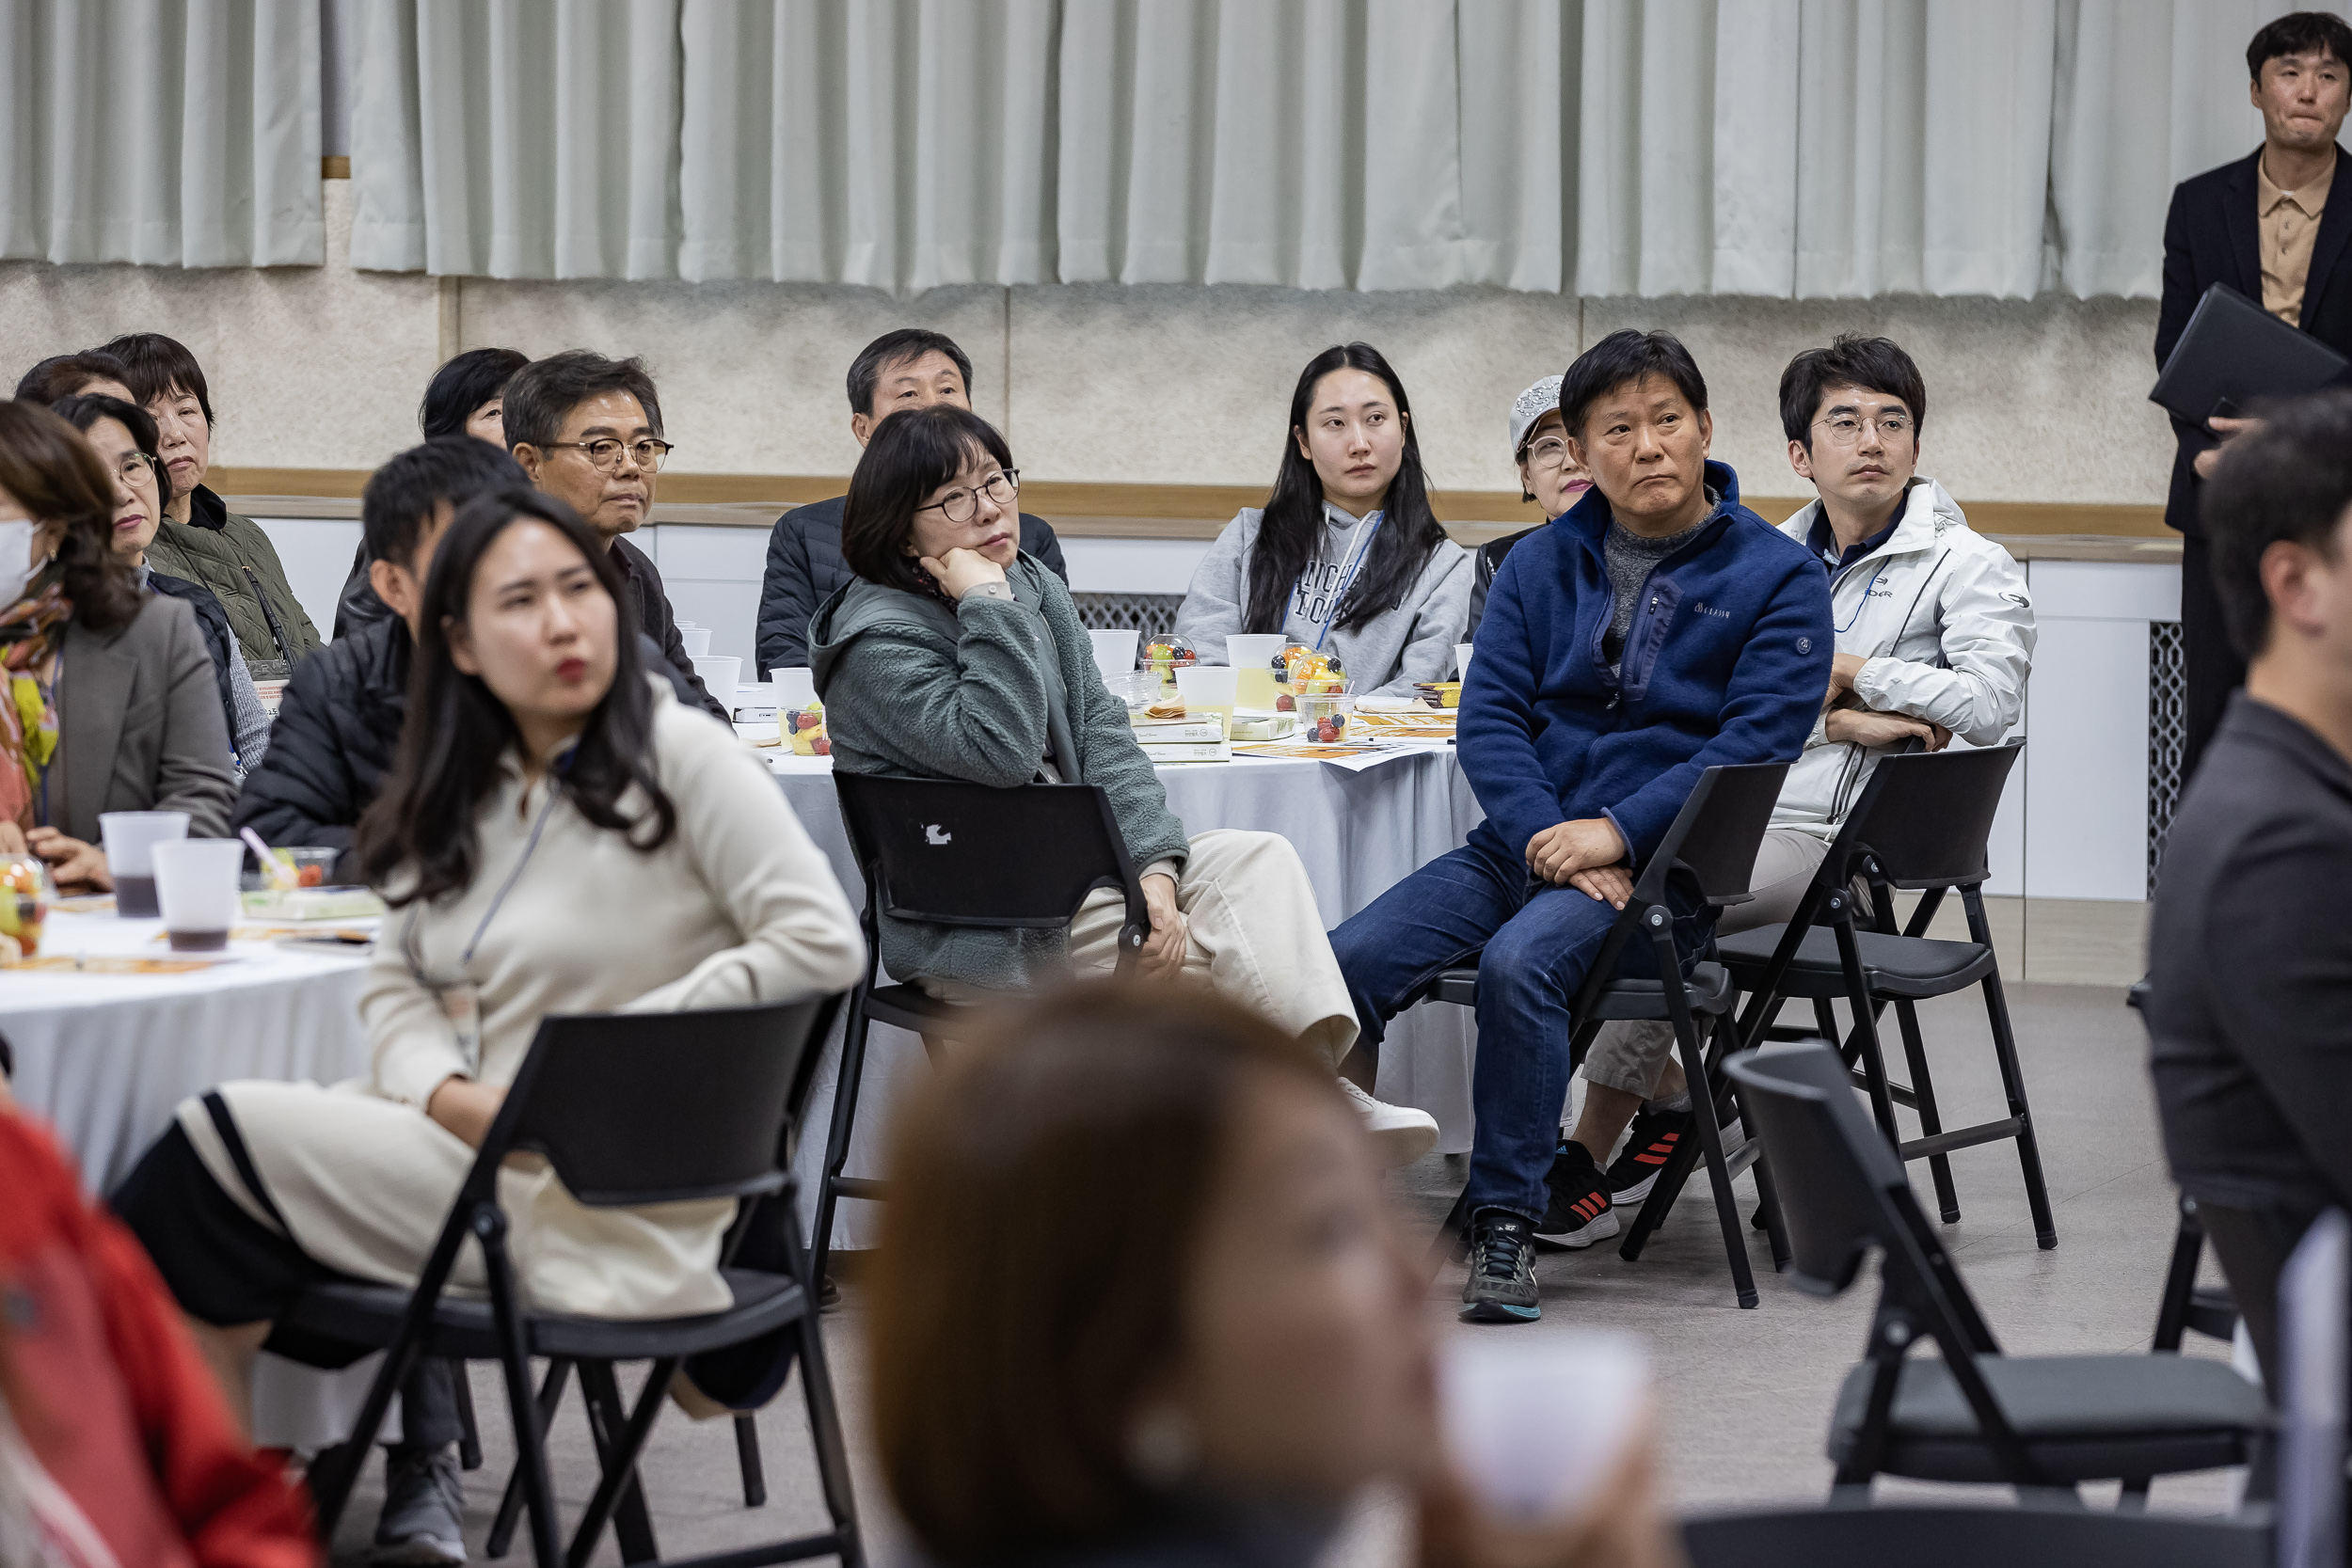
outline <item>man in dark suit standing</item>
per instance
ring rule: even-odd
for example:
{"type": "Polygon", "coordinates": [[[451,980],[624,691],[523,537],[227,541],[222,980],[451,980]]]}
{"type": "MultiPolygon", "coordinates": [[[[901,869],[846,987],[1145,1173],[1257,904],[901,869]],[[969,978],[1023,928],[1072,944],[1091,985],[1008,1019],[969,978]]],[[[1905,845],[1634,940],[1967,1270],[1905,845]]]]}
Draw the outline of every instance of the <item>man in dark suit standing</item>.
{"type": "MultiPolygon", "coordinates": [[[[2162,300],[2154,351],[2161,371],[2207,287],[2225,283],[2284,320],[2352,356],[2352,265],[2345,262],[2346,239],[2352,237],[2352,161],[2339,156],[2336,138],[2352,101],[2352,27],[2328,12],[2302,11],[2278,18],[2256,33],[2248,49],[2251,102],[2265,117],[2265,142],[2254,154],[2185,181],[2176,187],[2167,221],[2162,300]]],[[[2247,670],[2223,626],[2199,511],[2202,482],[2218,458],[2220,444],[2249,421],[2215,419],[2209,428],[2174,419],[2178,446],[2165,521],[2184,536],[2182,610],[2187,680],[2187,730],[2183,774],[2190,774],[2247,670]]]]}

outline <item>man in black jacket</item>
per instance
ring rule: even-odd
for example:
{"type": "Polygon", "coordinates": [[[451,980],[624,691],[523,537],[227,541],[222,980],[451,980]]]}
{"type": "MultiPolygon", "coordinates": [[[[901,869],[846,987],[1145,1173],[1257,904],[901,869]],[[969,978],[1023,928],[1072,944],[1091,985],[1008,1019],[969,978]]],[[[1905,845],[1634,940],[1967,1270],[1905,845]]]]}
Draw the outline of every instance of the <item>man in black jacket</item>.
{"type": "Polygon", "coordinates": [[[710,694],[692,667],[656,563],[624,537],[649,521],[657,474],[672,447],[661,436],[661,415],[653,382],[640,359],[612,360],[592,351],[573,349],[532,363],[514,373],[502,391],[504,431],[510,450],[536,489],[565,501],[604,540],[631,596],[637,624],[660,650],[663,661],[691,688],[695,702],[723,721],[730,721],[734,692],[710,694]]]}
{"type": "MultiPolygon", "coordinates": [[[[840,550],[843,498],[837,497],[787,511],[773,528],[767,557],[755,639],[758,679],[773,669],[808,665],[807,626],[817,607],[852,578],[840,550]]],[[[881,420],[897,411],[946,403],[968,409],[972,370],[968,356],[946,335],[919,328],[903,328],[882,335],[859,353],[847,375],[851,434],[863,448],[881,420]]],[[[1055,533],[1041,517],[1020,514],[1019,546],[1067,581],[1068,572],[1055,533]]]]}
{"type": "MultiPolygon", "coordinates": [[[[2347,356],[2352,354],[2352,265],[2344,265],[2345,241],[2352,236],[2352,163],[2338,156],[2336,138],[2352,98],[2352,27],[2329,12],[2303,11],[2281,17],[2258,31],[2248,49],[2251,102],[2265,116],[2265,142],[2253,154],[2181,182],[2174,192],[2166,226],[2162,300],[2153,353],[2161,371],[2208,286],[2222,282],[2347,356]]],[[[2182,609],[2187,682],[2185,769],[2191,773],[2246,666],[2228,642],[2213,584],[2210,547],[2199,526],[2198,501],[2202,477],[2212,469],[2219,443],[2243,425],[2225,419],[2210,429],[2174,419],[2178,445],[2164,520],[2184,535],[2182,609]]]]}
{"type": "Polygon", "coordinates": [[[2274,1372],[2276,1270],[2308,1223],[2328,1208],[2352,1206],[2352,922],[2344,919],[2344,890],[2352,885],[2352,391],[2328,391],[2280,409],[2263,429],[2233,438],[2205,488],[2202,514],[2224,624],[2249,667],[2177,813],[2153,911],[2147,1018],[2160,1120],[2174,1178],[2199,1208],[2266,1370],[2274,1372]]]}

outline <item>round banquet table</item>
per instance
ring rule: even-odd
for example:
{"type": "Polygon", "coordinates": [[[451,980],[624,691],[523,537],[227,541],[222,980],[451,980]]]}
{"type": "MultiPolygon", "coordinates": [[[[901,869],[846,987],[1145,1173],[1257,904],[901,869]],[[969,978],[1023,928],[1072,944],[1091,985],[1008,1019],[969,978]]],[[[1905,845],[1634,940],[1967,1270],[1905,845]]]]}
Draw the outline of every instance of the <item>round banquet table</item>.
{"type": "MultiPolygon", "coordinates": [[[[1227,827],[1279,832],[1298,849],[1327,928],[1355,914],[1412,870],[1458,846],[1484,816],[1451,748],[1408,752],[1359,772],[1306,759],[1237,759],[1230,763],[1164,764],[1158,768],[1171,808],[1191,833],[1227,827]]],[[[1383,1046],[1375,1092],[1382,1101],[1421,1106],[1438,1120],[1440,1151],[1464,1152],[1470,1144],[1470,1071],[1475,1036],[1470,1008],[1430,1004],[1409,1010],[1392,1022],[1383,1046]]],[[[875,1174],[891,1103],[904,1075],[926,1070],[917,1037],[879,1023],[871,1034],[848,1174],[875,1174]]],[[[862,905],[862,877],[849,848],[827,759],[771,753],[771,767],[797,816],[829,861],[854,905],[862,905]]],[[[827,1049],[795,1162],[804,1212],[811,1220],[840,1057],[838,1030],[827,1049]]],[[[875,1212],[867,1203],[844,1202],[835,1212],[834,1243],[847,1248],[871,1244],[875,1212]]]]}

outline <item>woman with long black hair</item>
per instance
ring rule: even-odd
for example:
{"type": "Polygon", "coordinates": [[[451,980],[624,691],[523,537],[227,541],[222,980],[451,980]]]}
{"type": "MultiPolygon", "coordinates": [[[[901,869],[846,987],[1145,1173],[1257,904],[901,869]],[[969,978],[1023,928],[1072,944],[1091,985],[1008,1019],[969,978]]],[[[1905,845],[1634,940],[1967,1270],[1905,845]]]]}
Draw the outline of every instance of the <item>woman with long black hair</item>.
{"type": "Polygon", "coordinates": [[[1429,505],[1408,398],[1394,372],[1377,349],[1359,341],[1327,348],[1308,363],[1295,389],[1279,473],[1264,508],[1245,508],[1220,534],[1192,578],[1175,626],[1207,663],[1226,662],[1226,637],[1238,633],[1282,633],[1294,641],[1337,656],[1359,695],[1407,696],[1417,683],[1446,679],[1466,625],[1472,575],[1471,556],[1447,538],[1429,505]]]}
{"type": "MultiPolygon", "coordinates": [[[[390,904],[358,1002],[373,1050],[369,1078],[329,1089],[307,1083],[237,1082],[186,1102],[114,1200],[194,1322],[199,1342],[238,1401],[255,1351],[304,1285],[344,1275],[395,1283],[414,1279],[543,1016],[554,1012],[692,1010],[848,989],[861,974],[863,948],[855,920],[834,877],[753,751],[644,670],[609,552],[562,502],[521,488],[478,497],[462,508],[434,555],[401,749],[390,780],[360,828],[361,863],[390,904]]],[[[732,1202],[589,1211],[544,1169],[505,1178],[515,1258],[531,1299],[559,1310],[633,1319],[708,1312],[730,1301],[715,1264],[732,1202]]],[[[460,1258],[458,1287],[481,1287],[480,1260],[460,1258]]]]}

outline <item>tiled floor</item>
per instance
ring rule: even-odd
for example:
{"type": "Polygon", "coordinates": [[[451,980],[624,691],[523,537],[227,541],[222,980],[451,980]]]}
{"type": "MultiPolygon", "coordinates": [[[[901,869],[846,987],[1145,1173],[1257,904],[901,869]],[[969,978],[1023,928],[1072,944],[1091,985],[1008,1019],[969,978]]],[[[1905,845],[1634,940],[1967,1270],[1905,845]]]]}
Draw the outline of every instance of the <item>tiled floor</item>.
{"type": "MultiPolygon", "coordinates": [[[[1965,1278],[2007,1350],[2030,1353],[2145,1350],[2176,1220],[2153,1120],[2139,1028],[2115,988],[2016,986],[2011,1000],[2060,1236],[2056,1251],[2035,1248],[2011,1144],[1990,1145],[1954,1157],[1963,1218],[1947,1233],[1965,1278]]],[[[1861,1347],[1876,1290],[1874,1269],[1842,1298],[1822,1302],[1772,1276],[1760,1233],[1751,1250],[1761,1273],[1762,1306],[1737,1309],[1703,1180],[1693,1183],[1641,1262],[1625,1264],[1610,1245],[1541,1260],[1545,1317],[1539,1325],[1473,1331],[1533,1338],[1572,1323],[1627,1325],[1647,1336],[1653,1358],[1676,1504],[1692,1509],[1820,1499],[1831,1476],[1820,1448],[1833,1392],[1861,1347]]],[[[762,1510],[743,1509],[729,1427],[668,1418],[657,1431],[644,1474],[661,1549],[678,1556],[750,1544],[822,1522],[795,1387],[760,1418],[771,1500],[762,1510]]],[[[1947,1124],[2001,1114],[1982,1009],[1971,994],[1922,1009],[1947,1124]]],[[[856,1467],[859,1503],[876,1558],[888,1562],[896,1537],[866,1452],[855,1301],[826,1323],[856,1467]]],[[[478,1556],[511,1455],[495,1374],[477,1368],[475,1388],[490,1463],[469,1479],[469,1542],[478,1556]]],[[[565,1508],[585,1502],[595,1470],[577,1402],[559,1417],[553,1464],[565,1508]]],[[[1353,1565],[1397,1561],[1399,1511],[1372,1505],[1334,1555],[1353,1565]]],[[[1460,1166],[1435,1156],[1401,1176],[1402,1199],[1433,1225],[1462,1178],[1460,1166]]],[[[2215,1475],[2158,1481],[2155,1507],[2214,1512],[2227,1503],[2231,1478],[2215,1475]]],[[[371,1474],[339,1537],[340,1553],[356,1561],[369,1540],[381,1476],[371,1474]]],[[[1430,1312],[1450,1323],[1458,1271],[1433,1289],[1430,1312]]],[[[1918,1495],[1938,1490],[1891,1482],[1883,1490],[1918,1495]]],[[[1971,1500],[2000,1501],[2003,1495],[1960,1488],[1971,1500]]],[[[2222,1354],[2222,1347],[2191,1339],[2200,1354],[2222,1354]]],[[[598,1561],[618,1561],[608,1537],[598,1561]]]]}

